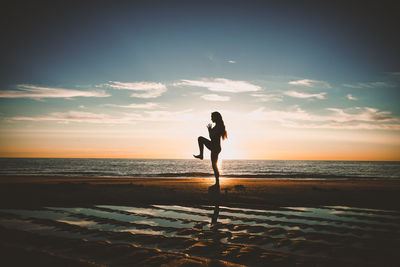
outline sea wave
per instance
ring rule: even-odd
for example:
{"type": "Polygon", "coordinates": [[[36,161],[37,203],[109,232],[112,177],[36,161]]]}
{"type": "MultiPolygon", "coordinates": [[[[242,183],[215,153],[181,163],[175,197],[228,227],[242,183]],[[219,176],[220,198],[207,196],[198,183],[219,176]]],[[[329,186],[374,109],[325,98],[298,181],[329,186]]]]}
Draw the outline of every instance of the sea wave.
{"type": "MultiPolygon", "coordinates": [[[[330,179],[328,180],[337,179],[335,180],[341,179],[345,180],[354,179],[400,179],[400,177],[385,177],[359,176],[342,175],[322,174],[274,174],[265,173],[261,174],[224,174],[219,177],[226,178],[253,178],[286,179],[330,179]]],[[[214,173],[192,172],[185,173],[159,173],[155,175],[139,175],[137,176],[155,177],[153,176],[160,177],[180,177],[184,178],[189,177],[214,177],[214,173]]]]}
{"type": "MultiPolygon", "coordinates": [[[[25,176],[70,177],[88,177],[92,178],[101,177],[165,177],[175,178],[215,177],[208,161],[189,160],[147,159],[77,159],[35,158],[0,158],[0,176],[25,176]]],[[[221,162],[220,177],[239,178],[291,179],[308,180],[319,179],[331,180],[350,179],[377,179],[396,180],[400,179],[400,162],[373,162],[351,161],[297,161],[249,160],[225,160],[221,162]]]]}

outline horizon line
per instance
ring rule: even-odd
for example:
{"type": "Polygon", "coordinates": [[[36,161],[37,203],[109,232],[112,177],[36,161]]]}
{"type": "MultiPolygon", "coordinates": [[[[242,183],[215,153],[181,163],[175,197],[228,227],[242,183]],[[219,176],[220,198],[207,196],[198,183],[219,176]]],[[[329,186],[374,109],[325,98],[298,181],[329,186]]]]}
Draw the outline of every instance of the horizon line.
{"type": "MultiPolygon", "coordinates": [[[[198,160],[194,158],[142,158],[136,157],[138,158],[120,157],[39,157],[41,156],[35,157],[14,157],[12,156],[8,157],[4,157],[0,156],[0,159],[125,159],[130,160],[128,159],[139,160],[198,160]]],[[[246,161],[244,160],[261,161],[352,161],[367,162],[371,161],[376,162],[400,162],[400,160],[361,160],[353,159],[355,160],[331,159],[242,159],[244,158],[238,159],[234,159],[230,158],[228,159],[221,159],[221,161],[241,160],[246,161]]],[[[210,158],[205,158],[206,162],[210,158]]]]}

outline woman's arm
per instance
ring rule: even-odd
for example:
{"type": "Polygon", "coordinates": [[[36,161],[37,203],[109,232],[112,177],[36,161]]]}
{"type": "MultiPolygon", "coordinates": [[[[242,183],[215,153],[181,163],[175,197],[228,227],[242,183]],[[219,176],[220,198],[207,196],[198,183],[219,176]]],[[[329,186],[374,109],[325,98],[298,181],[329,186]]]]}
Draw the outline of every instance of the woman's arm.
{"type": "Polygon", "coordinates": [[[212,133],[213,127],[212,129],[212,124],[208,124],[207,127],[209,134],[210,140],[212,137],[212,133]]]}

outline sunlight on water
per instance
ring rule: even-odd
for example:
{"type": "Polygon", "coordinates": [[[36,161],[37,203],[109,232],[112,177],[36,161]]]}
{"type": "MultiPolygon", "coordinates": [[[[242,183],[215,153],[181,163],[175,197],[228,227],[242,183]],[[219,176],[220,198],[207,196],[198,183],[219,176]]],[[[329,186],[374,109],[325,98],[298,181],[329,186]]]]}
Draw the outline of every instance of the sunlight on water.
{"type": "Polygon", "coordinates": [[[82,221],[66,220],[56,220],[56,221],[65,223],[79,226],[84,227],[93,228],[97,223],[90,221],[86,221],[80,220],[82,221]]]}
{"type": "Polygon", "coordinates": [[[175,205],[151,205],[154,207],[165,209],[179,210],[184,211],[194,212],[203,213],[212,213],[212,211],[210,211],[202,209],[191,207],[187,207],[175,205]]]}
{"type": "Polygon", "coordinates": [[[155,231],[147,229],[140,229],[132,228],[130,229],[124,229],[120,231],[123,232],[129,232],[133,234],[139,234],[156,235],[163,235],[166,233],[162,231],[155,231]]]}

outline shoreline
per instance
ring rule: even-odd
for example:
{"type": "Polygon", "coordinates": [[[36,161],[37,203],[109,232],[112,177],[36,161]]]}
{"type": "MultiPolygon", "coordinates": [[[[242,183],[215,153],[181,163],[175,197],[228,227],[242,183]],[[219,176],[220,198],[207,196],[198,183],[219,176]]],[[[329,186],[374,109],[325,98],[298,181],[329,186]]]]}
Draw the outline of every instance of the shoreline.
{"type": "MultiPolygon", "coordinates": [[[[153,176],[138,175],[138,176],[88,176],[80,175],[76,176],[54,175],[53,174],[49,175],[40,174],[36,175],[31,174],[25,175],[17,174],[19,175],[4,175],[0,174],[0,183],[19,182],[19,181],[24,182],[32,181],[36,182],[48,179],[55,180],[66,180],[70,181],[79,180],[86,180],[91,182],[95,180],[108,180],[110,181],[144,179],[160,179],[164,180],[168,179],[173,180],[200,179],[209,179],[213,180],[216,178],[212,175],[208,176],[169,176],[165,175],[153,176]]],[[[334,182],[347,181],[363,181],[400,182],[400,177],[393,178],[389,177],[339,177],[294,177],[284,176],[280,177],[278,176],[236,175],[221,175],[219,180],[230,179],[244,180],[281,181],[312,181],[319,182],[330,181],[334,182]]]]}

